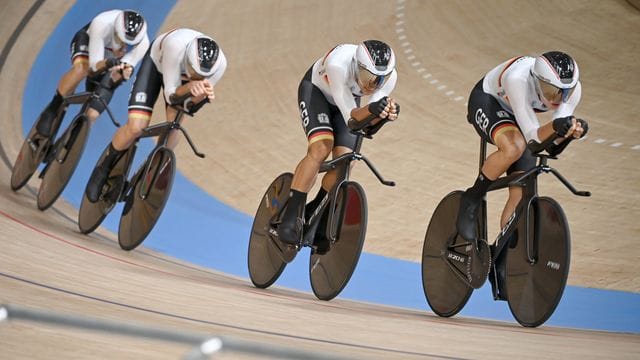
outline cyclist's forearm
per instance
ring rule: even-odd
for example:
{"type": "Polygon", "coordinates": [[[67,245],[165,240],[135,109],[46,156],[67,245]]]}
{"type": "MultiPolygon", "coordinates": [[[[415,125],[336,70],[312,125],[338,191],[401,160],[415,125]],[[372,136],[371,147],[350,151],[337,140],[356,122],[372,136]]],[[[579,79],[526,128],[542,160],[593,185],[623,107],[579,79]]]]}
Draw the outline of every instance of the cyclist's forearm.
{"type": "Polygon", "coordinates": [[[169,96],[169,98],[171,105],[174,105],[183,104],[185,100],[187,100],[191,95],[189,84],[188,83],[178,87],[174,93],[169,96]]]}
{"type": "Polygon", "coordinates": [[[369,113],[368,106],[366,105],[361,107],[353,109],[350,114],[352,119],[359,122],[368,119],[368,117],[372,115],[370,111],[369,113]]]}
{"type": "Polygon", "coordinates": [[[555,133],[552,122],[550,122],[538,128],[537,132],[539,140],[542,142],[547,139],[555,133]]]}

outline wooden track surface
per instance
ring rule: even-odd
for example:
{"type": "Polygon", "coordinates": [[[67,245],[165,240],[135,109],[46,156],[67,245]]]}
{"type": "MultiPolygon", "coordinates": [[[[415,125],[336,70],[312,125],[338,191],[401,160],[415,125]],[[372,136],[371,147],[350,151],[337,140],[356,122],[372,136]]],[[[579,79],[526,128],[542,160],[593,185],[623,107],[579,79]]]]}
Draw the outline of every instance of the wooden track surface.
{"type": "MultiPolygon", "coordinates": [[[[250,215],[265,187],[276,174],[293,168],[306,149],[297,114],[296,91],[299,80],[310,64],[334,44],[380,37],[396,49],[400,79],[394,95],[403,106],[402,117],[363,148],[384,175],[399,182],[397,188],[384,188],[360,164],[353,176],[367,188],[370,212],[366,251],[418,262],[426,225],[438,201],[451,190],[470,185],[476,171],[478,139],[465,120],[465,101],[470,88],[489,68],[511,56],[561,48],[578,59],[585,91],[578,114],[591,122],[591,137],[571,148],[556,165],[576,186],[593,191],[593,198],[575,198],[550,178],[542,180],[541,191],[561,201],[571,223],[573,239],[571,285],[640,291],[638,236],[640,171],[637,165],[640,150],[634,150],[640,133],[635,117],[640,113],[640,76],[637,71],[640,40],[640,13],[625,1],[557,1],[552,9],[529,2],[405,1],[398,10],[398,2],[350,1],[303,2],[291,1],[212,2],[180,1],[161,29],[187,25],[211,34],[220,43],[229,59],[229,70],[216,90],[217,100],[186,125],[208,158],[196,160],[185,145],[178,149],[181,170],[209,193],[250,215]]],[[[119,250],[114,235],[103,230],[88,238],[76,232],[74,209],[61,201],[44,214],[36,210],[34,196],[28,191],[10,192],[8,182],[10,171],[0,163],[0,273],[0,302],[194,331],[226,335],[361,358],[501,358],[636,358],[640,350],[640,336],[551,328],[525,329],[516,325],[461,318],[441,319],[426,311],[409,310],[337,300],[322,303],[311,295],[282,289],[257,290],[247,281],[190,265],[144,249],[128,252],[119,250]]],[[[31,358],[175,358],[185,353],[187,348],[24,323],[0,325],[0,359],[31,358]]],[[[12,162],[21,143],[21,113],[23,85],[31,65],[46,37],[71,4],[45,2],[22,34],[0,74],[0,107],[7,116],[1,118],[0,144],[12,162]]],[[[11,1],[0,4],[0,47],[32,3],[11,1]]]]}

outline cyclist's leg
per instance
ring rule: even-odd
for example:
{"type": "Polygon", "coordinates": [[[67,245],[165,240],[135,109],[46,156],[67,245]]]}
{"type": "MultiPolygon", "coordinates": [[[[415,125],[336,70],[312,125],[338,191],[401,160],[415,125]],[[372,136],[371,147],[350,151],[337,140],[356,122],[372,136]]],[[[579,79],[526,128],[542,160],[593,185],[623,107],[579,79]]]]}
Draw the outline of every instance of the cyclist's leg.
{"type": "Polygon", "coordinates": [[[112,168],[126,151],[141,134],[143,129],[148,126],[152,113],[154,105],[163,83],[162,75],[158,71],[151,58],[148,51],[144,57],[132,88],[129,99],[128,122],[117,130],[108,146],[108,152],[103,161],[96,166],[90,178],[87,188],[87,197],[92,201],[97,201],[102,187],[108,176],[112,168]]]}
{"type": "Polygon", "coordinates": [[[50,136],[52,131],[51,127],[54,120],[63,103],[63,97],[72,93],[83,79],[87,77],[89,71],[88,50],[89,37],[85,30],[81,28],[75,35],[71,43],[71,61],[72,65],[71,69],[62,76],[59,82],[52,100],[47,105],[44,110],[37,125],[36,130],[43,136],[50,136]]]}
{"type": "Polygon", "coordinates": [[[472,241],[476,239],[475,228],[478,211],[482,198],[494,180],[498,178],[514,162],[520,157],[525,148],[524,140],[516,124],[514,116],[501,107],[497,100],[483,91],[482,86],[483,79],[479,81],[472,91],[469,100],[467,120],[473,125],[477,133],[486,141],[497,146],[498,150],[490,155],[486,160],[473,186],[467,189],[462,197],[456,225],[460,235],[468,241],[472,241]]]}
{"type": "MultiPolygon", "coordinates": [[[[342,114],[336,106],[331,106],[330,120],[332,125],[335,139],[334,142],[334,148],[332,152],[332,155],[334,159],[342,155],[353,151],[355,147],[357,139],[357,136],[350,131],[347,126],[342,114]]],[[[326,173],[322,181],[322,187],[325,189],[331,189],[336,180],[337,170],[335,169],[326,173]]],[[[360,100],[356,98],[356,103],[359,107],[360,100]]],[[[351,162],[351,166],[355,165],[351,162]]]]}
{"type": "Polygon", "coordinates": [[[302,228],[302,218],[308,192],[313,185],[321,164],[328,156],[333,148],[333,129],[329,120],[330,105],[319,89],[311,83],[311,70],[309,70],[299,85],[298,98],[303,126],[308,140],[308,146],[307,153],[297,166],[293,177],[290,196],[282,218],[282,222],[278,228],[278,233],[281,240],[287,243],[296,244],[300,239],[302,228]]]}
{"type": "MultiPolygon", "coordinates": [[[[509,187],[509,195],[501,216],[500,225],[502,229],[508,221],[522,197],[522,187],[517,186],[509,187]]],[[[536,165],[536,160],[528,148],[527,148],[519,159],[510,166],[507,170],[507,174],[518,173],[524,172],[532,168],[536,165]]]]}
{"type": "Polygon", "coordinates": [[[86,111],[87,118],[93,123],[105,109],[105,105],[109,104],[115,91],[122,83],[121,79],[114,79],[112,74],[109,72],[105,72],[105,73],[90,80],[98,82],[99,86],[88,81],[86,86],[88,91],[96,91],[98,96],[102,101],[96,99],[92,99],[86,111]]]}
{"type": "Polygon", "coordinates": [[[142,130],[148,126],[152,115],[154,105],[157,99],[163,85],[163,78],[150,57],[150,51],[147,51],[142,60],[129,97],[128,116],[128,120],[126,124],[118,129],[114,135],[112,142],[113,147],[120,151],[127,150],[142,133],[142,130]]]}

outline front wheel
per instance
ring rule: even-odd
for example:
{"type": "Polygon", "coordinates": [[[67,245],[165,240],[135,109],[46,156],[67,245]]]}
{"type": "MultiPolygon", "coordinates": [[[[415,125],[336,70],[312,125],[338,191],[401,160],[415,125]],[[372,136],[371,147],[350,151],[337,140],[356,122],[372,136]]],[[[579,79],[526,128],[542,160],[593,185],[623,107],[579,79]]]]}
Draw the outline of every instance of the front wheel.
{"type": "MultiPolygon", "coordinates": [[[[351,277],[359,260],[365,238],[367,223],[367,203],[365,193],[362,187],[357,182],[345,182],[339,189],[335,205],[333,222],[337,225],[335,241],[329,244],[329,249],[326,253],[312,252],[310,257],[309,268],[311,286],[316,297],[321,300],[330,300],[334,298],[344,289],[351,277]]],[[[324,233],[331,233],[331,224],[328,224],[328,230],[324,233]]]]}
{"type": "Polygon", "coordinates": [[[120,247],[125,250],[132,250],[141,244],[154,227],[162,212],[170,195],[175,174],[176,162],[174,152],[167,148],[160,148],[149,157],[145,165],[145,172],[139,177],[134,178],[131,191],[127,197],[120,221],[118,239],[120,247]]]}
{"type": "Polygon", "coordinates": [[[527,327],[536,327],[544,323],[554,312],[562,296],[568,276],[570,261],[570,234],[566,217],[561,207],[554,199],[546,197],[539,197],[532,203],[527,222],[527,217],[523,216],[518,226],[518,236],[516,244],[509,247],[506,260],[506,295],[510,309],[513,315],[520,324],[527,327]],[[528,234],[529,242],[524,235],[528,234]]]}
{"type": "Polygon", "coordinates": [[[281,274],[287,263],[283,258],[282,252],[269,234],[272,229],[271,225],[274,219],[278,216],[288,200],[293,174],[289,173],[283,173],[277,177],[268,187],[260,201],[253,223],[250,236],[248,254],[248,267],[251,281],[257,288],[267,288],[275,282],[281,274]]]}
{"type": "Polygon", "coordinates": [[[89,132],[90,124],[85,115],[79,114],[75,119],[63,135],[56,143],[53,149],[54,154],[47,167],[38,192],[37,199],[37,205],[40,210],[45,210],[51,206],[58,198],[68,183],[78,164],[85,147],[89,132]]]}

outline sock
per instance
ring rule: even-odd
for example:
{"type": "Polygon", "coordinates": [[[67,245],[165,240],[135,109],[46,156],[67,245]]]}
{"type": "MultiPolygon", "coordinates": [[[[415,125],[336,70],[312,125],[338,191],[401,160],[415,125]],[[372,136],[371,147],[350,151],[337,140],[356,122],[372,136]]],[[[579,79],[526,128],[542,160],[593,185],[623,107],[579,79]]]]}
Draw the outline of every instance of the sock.
{"type": "Polygon", "coordinates": [[[495,180],[488,179],[481,171],[475,182],[473,186],[467,189],[467,193],[473,197],[480,198],[485,195],[489,187],[495,180]]]}
{"type": "Polygon", "coordinates": [[[56,92],[49,104],[47,105],[47,109],[51,111],[55,112],[59,109],[63,102],[63,97],[56,89],[56,92]]]}
{"type": "Polygon", "coordinates": [[[305,214],[310,216],[317,208],[324,197],[326,196],[327,192],[324,188],[321,187],[316,196],[313,200],[306,205],[305,210],[305,214]]]}
{"type": "Polygon", "coordinates": [[[283,223],[288,222],[293,223],[296,218],[302,217],[306,200],[307,193],[301,192],[291,188],[290,196],[283,218],[283,223]]]}

